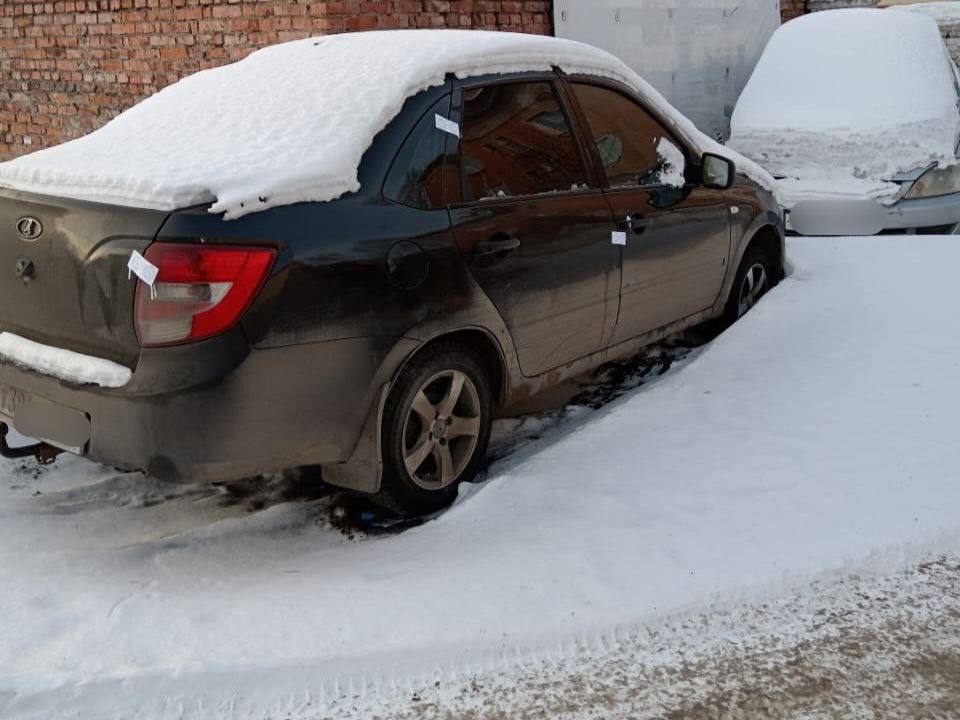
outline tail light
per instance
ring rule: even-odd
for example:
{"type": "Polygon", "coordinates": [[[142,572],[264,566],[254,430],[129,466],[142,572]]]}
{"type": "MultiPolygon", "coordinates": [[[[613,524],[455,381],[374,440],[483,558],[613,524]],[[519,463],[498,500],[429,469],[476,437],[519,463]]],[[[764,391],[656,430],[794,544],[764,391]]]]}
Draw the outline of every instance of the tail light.
{"type": "Polygon", "coordinates": [[[135,320],[138,337],[142,346],[159,346],[192,342],[220,334],[235,326],[261,289],[275,261],[277,251],[268,248],[164,243],[155,243],[146,248],[145,257],[160,270],[152,290],[141,282],[137,287],[135,320]]]}

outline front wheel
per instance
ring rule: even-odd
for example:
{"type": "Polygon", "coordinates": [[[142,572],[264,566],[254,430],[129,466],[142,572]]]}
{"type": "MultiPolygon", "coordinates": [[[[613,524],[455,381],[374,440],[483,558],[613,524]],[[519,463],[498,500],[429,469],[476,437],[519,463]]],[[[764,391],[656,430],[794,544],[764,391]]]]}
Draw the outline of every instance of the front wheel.
{"type": "Polygon", "coordinates": [[[431,513],[448,506],[456,498],[458,485],[473,478],[478,472],[486,454],[491,424],[492,401],[489,383],[482,366],[467,348],[451,343],[439,343],[418,354],[401,373],[388,399],[383,418],[382,448],[384,463],[382,487],[375,501],[392,511],[406,515],[431,513]]]}
{"type": "Polygon", "coordinates": [[[776,283],[776,279],[773,260],[761,249],[757,248],[748,250],[739,266],[727,304],[725,314],[728,323],[733,323],[745,315],[776,283]]]}

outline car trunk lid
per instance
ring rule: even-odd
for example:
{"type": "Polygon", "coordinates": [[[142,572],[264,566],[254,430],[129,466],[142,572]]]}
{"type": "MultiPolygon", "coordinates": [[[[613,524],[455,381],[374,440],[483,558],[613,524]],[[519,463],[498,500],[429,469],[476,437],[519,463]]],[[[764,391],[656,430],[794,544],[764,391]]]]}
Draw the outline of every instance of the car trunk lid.
{"type": "Polygon", "coordinates": [[[38,342],[112,360],[133,368],[140,352],[133,319],[136,279],[129,279],[126,266],[133,250],[143,251],[158,231],[169,213],[49,197],[0,188],[0,331],[8,331],[38,342]]]}

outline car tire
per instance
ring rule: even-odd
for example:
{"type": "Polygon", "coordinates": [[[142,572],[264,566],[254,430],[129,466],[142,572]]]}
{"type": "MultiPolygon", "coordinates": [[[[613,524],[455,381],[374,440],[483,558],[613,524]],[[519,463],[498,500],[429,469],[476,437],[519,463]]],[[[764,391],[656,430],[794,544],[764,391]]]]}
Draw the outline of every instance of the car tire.
{"type": "Polygon", "coordinates": [[[745,315],[777,283],[776,265],[764,248],[752,247],[747,250],[737,270],[726,306],[724,316],[726,324],[732,324],[745,315]]]}
{"type": "Polygon", "coordinates": [[[485,460],[492,420],[492,396],[489,380],[483,366],[469,349],[456,343],[440,342],[419,352],[401,372],[390,393],[384,411],[381,439],[384,463],[381,489],[374,499],[381,506],[399,515],[425,515],[444,509],[456,499],[459,484],[474,478],[485,460]]]}

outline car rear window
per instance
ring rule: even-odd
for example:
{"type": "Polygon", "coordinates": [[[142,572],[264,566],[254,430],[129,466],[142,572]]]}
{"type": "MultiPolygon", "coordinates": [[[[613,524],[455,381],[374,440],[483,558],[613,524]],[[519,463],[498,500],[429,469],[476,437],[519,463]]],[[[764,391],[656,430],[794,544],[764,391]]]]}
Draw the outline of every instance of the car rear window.
{"type": "Polygon", "coordinates": [[[463,195],[465,201],[507,198],[571,191],[586,184],[586,176],[574,139],[569,121],[550,82],[523,82],[494,85],[465,91],[460,149],[463,195]]]}
{"type": "Polygon", "coordinates": [[[446,134],[438,131],[436,125],[436,115],[448,117],[451,97],[447,95],[435,104],[423,117],[401,146],[385,181],[383,191],[384,196],[393,201],[416,208],[427,209],[444,207],[444,194],[443,175],[446,134]]]}

